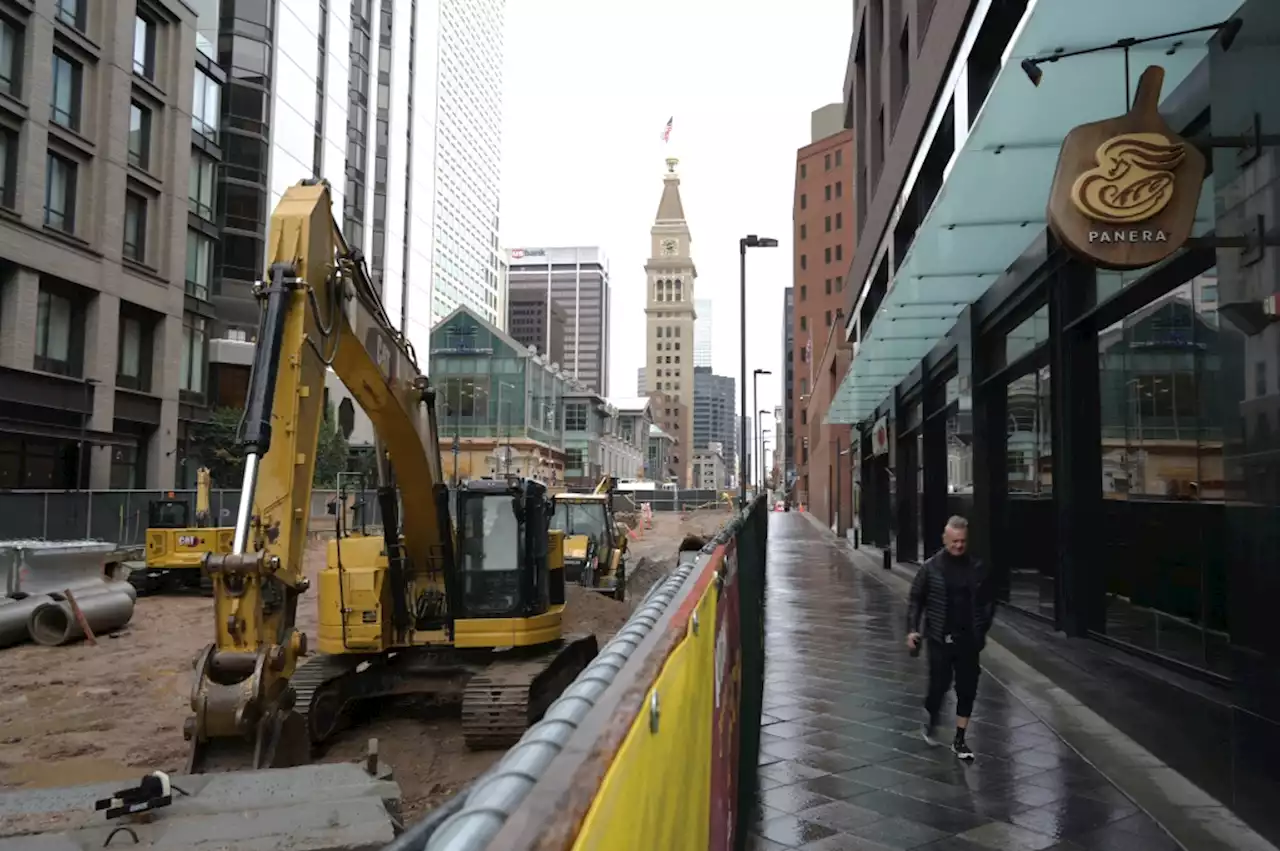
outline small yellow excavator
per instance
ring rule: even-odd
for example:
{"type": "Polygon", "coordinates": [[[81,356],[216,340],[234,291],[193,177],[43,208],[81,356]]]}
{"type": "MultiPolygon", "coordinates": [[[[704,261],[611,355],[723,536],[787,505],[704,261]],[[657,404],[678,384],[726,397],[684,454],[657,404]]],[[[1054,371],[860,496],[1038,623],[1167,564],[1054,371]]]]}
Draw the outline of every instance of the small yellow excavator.
{"type": "Polygon", "coordinates": [[[413,348],[386,312],[359,252],[348,247],[332,216],[329,185],[312,178],[287,189],[270,218],[267,279],[254,289],[262,310],[239,437],[245,467],[230,553],[209,553],[203,562],[214,588],[214,641],[197,657],[185,735],[190,744],[187,773],[294,766],[311,761],[311,750],[345,726],[357,706],[372,707],[398,696],[418,694],[442,704],[460,702],[464,740],[473,750],[512,746],[598,653],[596,637],[562,635],[565,592],[561,534],[550,530],[551,503],[542,484],[524,480],[475,480],[450,491],[442,471],[434,388],[417,364],[413,348]],[[328,542],[325,566],[312,576],[303,565],[327,369],[332,368],[370,419],[377,437],[377,498],[382,529],[342,530],[328,542]],[[318,653],[308,656],[308,642],[296,624],[298,598],[312,587],[318,585],[318,653]]]}
{"type": "Polygon", "coordinates": [[[625,600],[627,535],[625,527],[617,523],[612,504],[612,496],[617,478],[605,475],[591,493],[565,491],[554,495],[555,511],[551,527],[564,533],[564,559],[566,582],[575,582],[620,601],[625,600]]]}
{"type": "Polygon", "coordinates": [[[209,553],[226,553],[231,551],[233,528],[211,527],[210,499],[211,477],[208,468],[200,468],[197,472],[196,502],[194,524],[191,517],[191,506],[187,500],[175,498],[174,492],[169,492],[165,498],[149,502],[144,562],[131,570],[128,578],[140,595],[171,590],[201,588],[207,592],[211,590],[211,584],[202,570],[204,556],[209,553]]]}

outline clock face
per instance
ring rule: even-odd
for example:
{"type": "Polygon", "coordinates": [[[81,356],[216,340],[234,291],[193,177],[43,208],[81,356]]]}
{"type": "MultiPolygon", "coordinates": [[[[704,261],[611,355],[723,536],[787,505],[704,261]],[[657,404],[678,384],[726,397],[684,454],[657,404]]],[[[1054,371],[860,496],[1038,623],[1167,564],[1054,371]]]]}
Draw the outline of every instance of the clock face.
{"type": "Polygon", "coordinates": [[[662,246],[661,244],[663,256],[673,256],[677,253],[679,245],[678,240],[671,238],[662,240],[662,246]]]}

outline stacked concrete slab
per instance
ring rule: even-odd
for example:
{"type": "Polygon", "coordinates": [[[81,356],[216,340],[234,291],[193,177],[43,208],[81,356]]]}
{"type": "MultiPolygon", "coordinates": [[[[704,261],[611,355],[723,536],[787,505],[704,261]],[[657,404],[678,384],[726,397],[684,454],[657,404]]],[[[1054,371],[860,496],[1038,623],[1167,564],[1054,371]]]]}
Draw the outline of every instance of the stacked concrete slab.
{"type": "Polygon", "coordinates": [[[169,851],[375,851],[393,840],[399,827],[400,790],[396,783],[369,775],[360,765],[336,764],[283,769],[172,777],[172,784],[191,794],[185,796],[175,791],[173,805],[152,811],[147,822],[119,819],[108,822],[93,803],[133,783],[122,782],[0,793],[0,851],[87,851],[101,849],[113,829],[126,825],[137,835],[137,843],[122,830],[107,847],[169,851]]]}

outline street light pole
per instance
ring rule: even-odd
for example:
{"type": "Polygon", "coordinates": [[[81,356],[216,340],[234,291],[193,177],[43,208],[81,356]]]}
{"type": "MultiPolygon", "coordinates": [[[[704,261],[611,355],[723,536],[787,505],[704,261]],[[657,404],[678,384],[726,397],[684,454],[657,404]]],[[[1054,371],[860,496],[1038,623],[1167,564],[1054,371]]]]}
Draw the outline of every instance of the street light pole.
{"type": "Polygon", "coordinates": [[[771,429],[765,429],[762,425],[762,415],[766,415],[770,412],[763,410],[757,410],[756,440],[759,445],[757,454],[758,458],[759,483],[763,484],[764,480],[764,457],[763,450],[764,436],[767,431],[771,433],[771,429]]]}
{"type": "MultiPolygon", "coordinates": [[[[758,409],[758,378],[762,375],[771,375],[770,370],[757,369],[753,371],[753,406],[758,409]]],[[[755,431],[754,429],[752,452],[758,454],[756,451],[760,436],[761,424],[759,420],[759,415],[757,412],[755,431]]],[[[752,471],[753,485],[758,487],[759,482],[755,478],[755,472],[758,465],[758,457],[752,465],[752,471]]]]}
{"type": "MultiPolygon", "coordinates": [[[[740,436],[739,457],[745,462],[746,458],[745,447],[747,436],[747,420],[746,377],[747,373],[746,354],[747,347],[746,330],[746,259],[747,249],[753,247],[777,247],[779,242],[775,239],[751,234],[739,239],[740,255],[740,369],[739,380],[741,385],[740,392],[740,436]]],[[[740,463],[739,481],[740,499],[740,506],[746,508],[746,482],[747,474],[746,463],[740,463]]]]}

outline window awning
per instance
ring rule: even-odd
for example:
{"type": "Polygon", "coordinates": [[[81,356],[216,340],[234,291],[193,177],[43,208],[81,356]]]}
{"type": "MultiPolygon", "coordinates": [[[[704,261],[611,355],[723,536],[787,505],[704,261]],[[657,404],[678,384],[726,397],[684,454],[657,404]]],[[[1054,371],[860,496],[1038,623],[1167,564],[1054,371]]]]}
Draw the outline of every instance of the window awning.
{"type": "MultiPolygon", "coordinates": [[[[985,103],[966,135],[962,128],[941,189],[893,277],[881,306],[863,339],[827,413],[828,423],[845,424],[866,421],[886,397],[952,327],[963,308],[979,298],[1037,237],[1045,225],[1045,209],[1062,140],[1074,127],[1126,112],[1125,55],[1119,49],[1045,63],[1039,88],[1033,85],[1019,66],[1023,59],[1109,44],[1126,37],[1139,38],[1215,24],[1233,15],[1241,0],[1198,0],[1171,4],[1168,0],[1031,0],[985,103]]],[[[1162,95],[1172,93],[1206,55],[1208,32],[1144,44],[1130,50],[1130,77],[1133,87],[1147,65],[1158,64],[1166,70],[1162,95]]],[[[936,109],[943,112],[957,88],[961,105],[968,83],[964,74],[952,74],[936,109]]],[[[1213,196],[1203,192],[1194,233],[1203,234],[1212,228],[1213,196]]],[[[955,59],[962,70],[972,39],[968,39],[955,59]]],[[[916,161],[923,158],[929,146],[921,144],[916,161]]]]}

